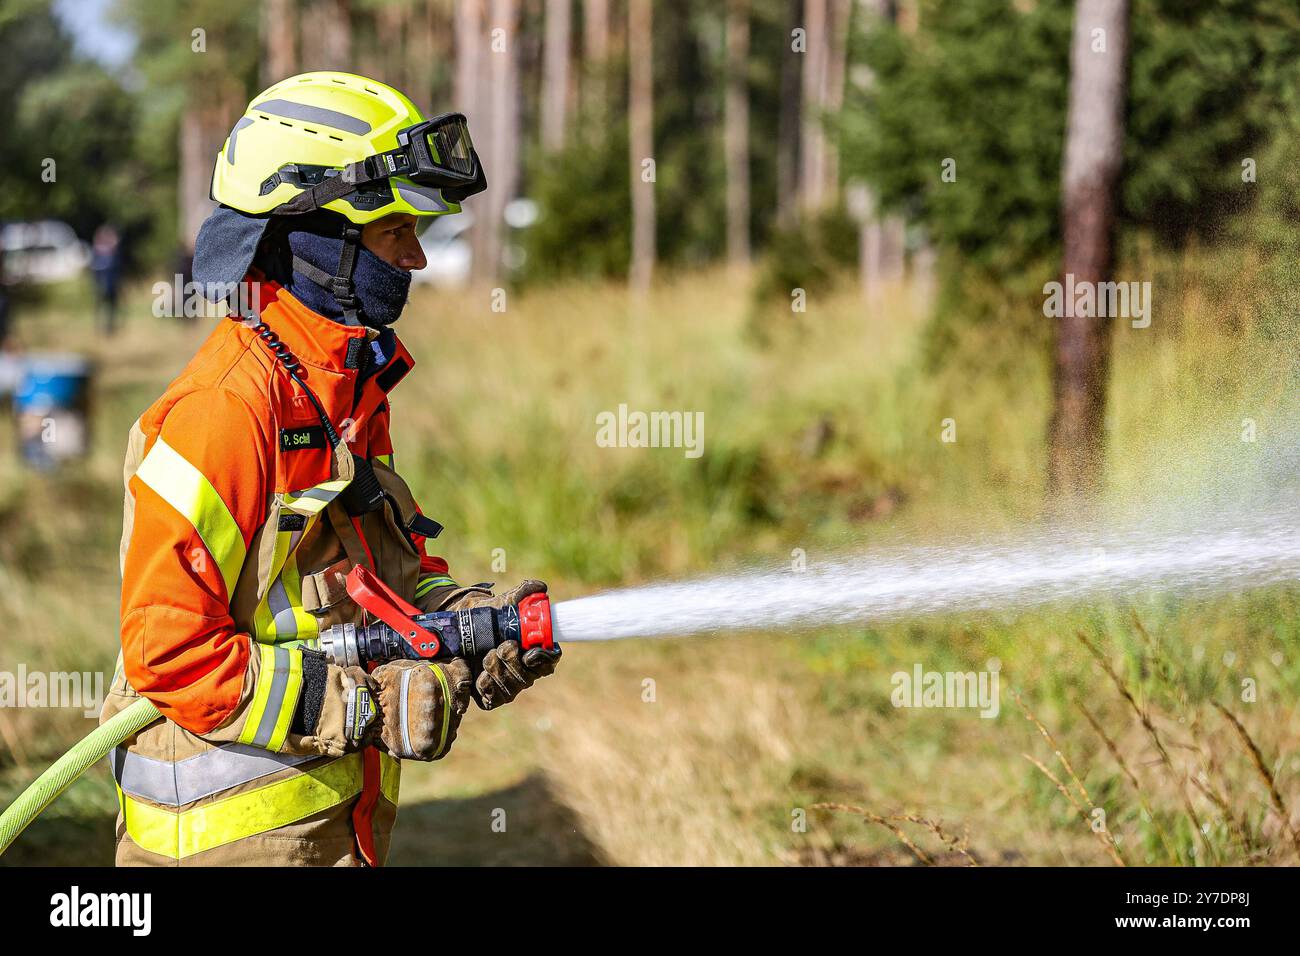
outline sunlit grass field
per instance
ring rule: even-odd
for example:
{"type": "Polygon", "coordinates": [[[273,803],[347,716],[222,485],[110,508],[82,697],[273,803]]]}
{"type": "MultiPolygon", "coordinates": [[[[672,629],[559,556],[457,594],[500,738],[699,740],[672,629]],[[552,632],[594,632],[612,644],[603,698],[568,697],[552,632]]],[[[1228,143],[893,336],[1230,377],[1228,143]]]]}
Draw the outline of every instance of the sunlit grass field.
{"type": "MultiPolygon", "coordinates": [[[[471,712],[448,759],[407,767],[392,863],[822,864],[1001,863],[1069,864],[1295,862],[1300,840],[1297,587],[1208,600],[1167,597],[933,618],[874,627],[571,646],[557,675],[498,713],[471,712]],[[901,669],[980,671],[992,656],[1002,661],[1002,709],[994,721],[963,710],[893,708],[890,675],[901,669]],[[875,817],[815,807],[821,803],[852,805],[875,817]]],[[[870,310],[850,285],[810,291],[806,313],[764,310],[758,335],[746,275],[715,271],[664,277],[646,302],[630,303],[622,286],[567,283],[510,295],[499,312],[490,293],[417,291],[398,327],[418,366],[392,396],[396,460],[426,512],[447,526],[438,546],[460,581],[547,579],[556,598],[804,555],[809,564],[883,541],[942,541],[1023,527],[1043,518],[1050,328],[1031,302],[1010,300],[979,322],[949,314],[946,336],[933,335],[932,308],[910,285],[892,289],[870,310]],[[704,455],[689,459],[680,448],[605,448],[596,443],[597,415],[619,407],[704,413],[704,455]],[[941,441],[945,418],[955,422],[956,442],[941,441]]],[[[19,340],[32,349],[87,351],[97,359],[92,457],[52,477],[22,470],[7,423],[0,431],[0,669],[110,670],[115,656],[122,459],[129,424],[179,370],[214,322],[152,319],[143,286],[129,299],[127,330],[111,343],[96,338],[82,289],[63,289],[17,318],[19,340]]],[[[1248,258],[1229,262],[1209,256],[1140,264],[1159,292],[1151,329],[1115,328],[1107,507],[1123,514],[1154,500],[1176,505],[1188,489],[1227,474],[1257,476],[1294,457],[1296,331],[1248,258]],[[1242,420],[1255,422],[1255,442],[1242,442],[1242,420]]],[[[115,800],[106,769],[75,786],[4,858],[4,863],[109,863],[115,800]]],[[[7,799],[92,724],[74,711],[0,709],[0,799],[7,799]]]]}

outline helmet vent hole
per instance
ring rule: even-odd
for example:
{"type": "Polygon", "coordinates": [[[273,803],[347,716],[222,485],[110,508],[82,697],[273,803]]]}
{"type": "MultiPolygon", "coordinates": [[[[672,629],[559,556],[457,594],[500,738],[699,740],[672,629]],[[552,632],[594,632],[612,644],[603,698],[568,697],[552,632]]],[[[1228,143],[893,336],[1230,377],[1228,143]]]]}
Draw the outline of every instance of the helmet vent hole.
{"type": "Polygon", "coordinates": [[[339,142],[343,142],[343,139],[341,137],[335,136],[331,134],[329,137],[330,138],[334,140],[339,142]]]}

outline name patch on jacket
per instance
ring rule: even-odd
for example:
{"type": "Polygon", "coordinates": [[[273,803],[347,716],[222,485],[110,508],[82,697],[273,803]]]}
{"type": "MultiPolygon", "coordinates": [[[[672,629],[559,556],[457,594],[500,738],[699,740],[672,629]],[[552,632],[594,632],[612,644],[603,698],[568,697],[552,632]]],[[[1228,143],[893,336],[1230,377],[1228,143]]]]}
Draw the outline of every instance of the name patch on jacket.
{"type": "Polygon", "coordinates": [[[318,425],[293,428],[286,428],[280,430],[280,448],[282,452],[286,452],[305,449],[324,449],[326,444],[323,426],[318,425]]]}

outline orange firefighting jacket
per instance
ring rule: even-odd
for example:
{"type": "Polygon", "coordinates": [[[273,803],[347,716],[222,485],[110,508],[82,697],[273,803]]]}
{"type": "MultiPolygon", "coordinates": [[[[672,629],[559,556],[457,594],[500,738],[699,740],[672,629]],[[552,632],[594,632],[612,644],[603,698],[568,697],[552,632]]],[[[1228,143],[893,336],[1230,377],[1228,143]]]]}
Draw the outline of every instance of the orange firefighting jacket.
{"type": "Polygon", "coordinates": [[[278,284],[255,278],[261,318],[300,364],[298,372],[342,440],[332,452],[318,409],[249,321],[224,320],[180,375],[132,428],[125,465],[120,662],[102,721],[145,695],[164,717],[124,743],[111,758],[119,792],[118,863],[350,864],[383,862],[396,813],[400,766],[371,747],[350,754],[324,729],[309,737],[293,732],[303,684],[302,644],[330,624],[360,621],[361,613],[343,588],[346,573],[364,563],[404,598],[429,610],[460,594],[443,560],[425,554],[418,507],[394,468],[387,395],[414,364],[401,342],[386,363],[357,389],[358,367],[376,332],[335,322],[306,308],[278,284]],[[354,455],[370,460],[380,483],[396,504],[352,518],[337,499],[354,477],[354,455]]]}

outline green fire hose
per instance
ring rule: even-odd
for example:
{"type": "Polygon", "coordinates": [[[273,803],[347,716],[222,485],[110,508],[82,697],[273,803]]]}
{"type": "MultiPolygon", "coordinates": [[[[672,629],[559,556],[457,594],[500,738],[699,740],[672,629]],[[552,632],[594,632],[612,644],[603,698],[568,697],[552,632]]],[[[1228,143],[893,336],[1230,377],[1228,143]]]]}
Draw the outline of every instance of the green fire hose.
{"type": "Polygon", "coordinates": [[[0,816],[0,854],[4,853],[13,842],[36,817],[90,767],[107,756],[118,744],[159,717],[160,713],[151,701],[141,698],[92,732],[75,745],[33,782],[0,816]]]}

